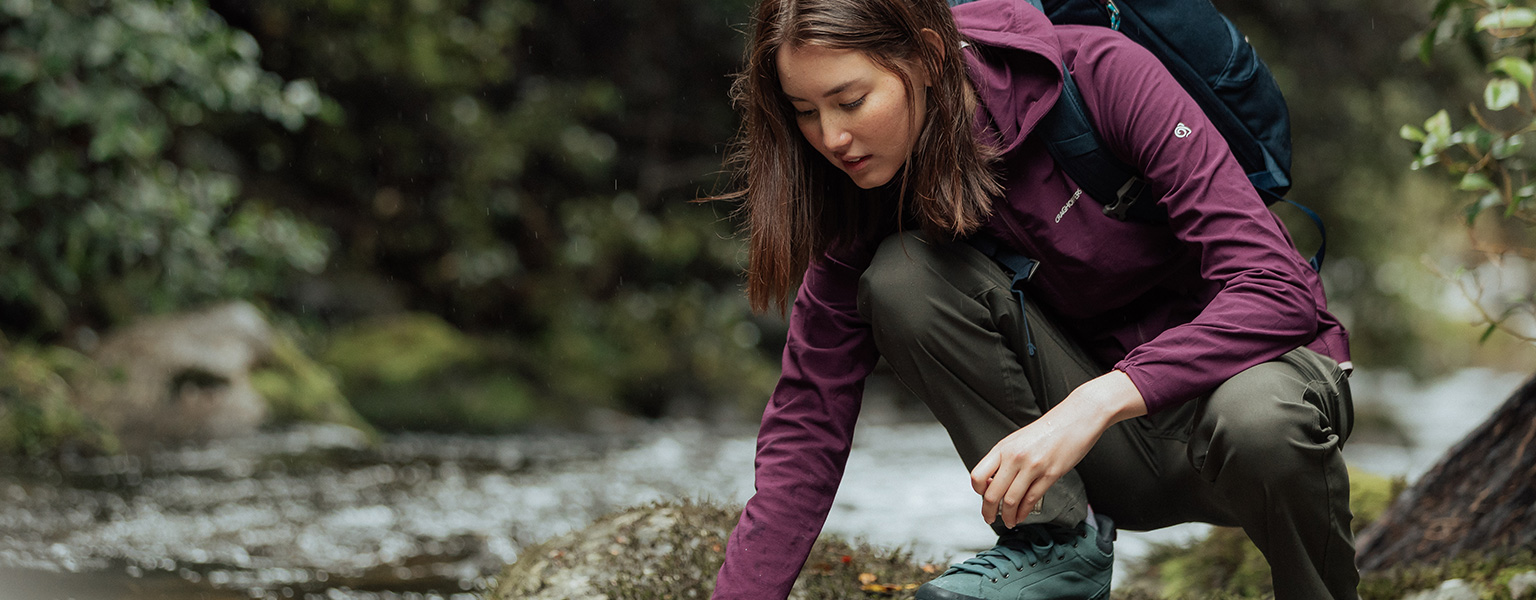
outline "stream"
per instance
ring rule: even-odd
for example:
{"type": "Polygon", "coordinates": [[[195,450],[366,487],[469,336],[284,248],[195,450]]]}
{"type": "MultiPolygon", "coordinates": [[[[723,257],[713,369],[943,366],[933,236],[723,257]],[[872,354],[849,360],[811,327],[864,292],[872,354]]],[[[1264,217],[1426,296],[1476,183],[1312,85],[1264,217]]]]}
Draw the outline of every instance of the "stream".
{"type": "MultiPolygon", "coordinates": [[[[751,495],[752,430],[726,430],[684,420],[636,424],[609,433],[541,433],[501,436],[394,434],[373,445],[354,430],[337,426],[311,425],[146,455],[0,464],[0,600],[281,599],[471,600],[494,587],[494,576],[525,547],[577,528],[612,510],[652,501],[689,497],[738,504],[751,495]]],[[[829,532],[912,549],[917,557],[945,563],[991,545],[990,531],[976,516],[978,502],[944,431],[930,420],[875,397],[867,402],[844,481],[825,529],[829,532]]],[[[1345,450],[1351,466],[1380,474],[1416,477],[1501,403],[1526,375],[1469,369],[1420,385],[1397,373],[1359,373],[1352,379],[1357,404],[1394,414],[1401,426],[1384,435],[1358,436],[1345,450]]],[[[1157,543],[1183,541],[1206,532],[1204,525],[1187,525],[1146,533],[1123,532],[1116,548],[1118,569],[1157,543]]]]}

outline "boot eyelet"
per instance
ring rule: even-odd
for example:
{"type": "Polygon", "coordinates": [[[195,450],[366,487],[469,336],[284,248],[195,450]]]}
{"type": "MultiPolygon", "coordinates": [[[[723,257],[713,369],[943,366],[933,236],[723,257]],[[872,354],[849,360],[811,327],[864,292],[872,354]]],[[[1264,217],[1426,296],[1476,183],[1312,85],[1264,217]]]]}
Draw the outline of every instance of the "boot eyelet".
{"type": "Polygon", "coordinates": [[[992,578],[991,581],[993,583],[998,583],[998,579],[994,578],[992,578]]]}
{"type": "Polygon", "coordinates": [[[1003,573],[1001,577],[1005,579],[1009,578],[1009,574],[1005,573],[1003,573]]]}
{"type": "Polygon", "coordinates": [[[1031,562],[1030,564],[1029,562],[1029,566],[1033,567],[1037,565],[1037,563],[1033,562],[1031,562]]]}

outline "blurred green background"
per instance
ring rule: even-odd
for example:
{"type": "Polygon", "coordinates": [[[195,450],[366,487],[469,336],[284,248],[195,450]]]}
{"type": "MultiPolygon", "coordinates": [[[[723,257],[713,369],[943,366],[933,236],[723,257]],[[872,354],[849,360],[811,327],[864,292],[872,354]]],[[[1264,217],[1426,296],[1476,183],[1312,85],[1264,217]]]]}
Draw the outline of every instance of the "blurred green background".
{"type": "MultiPolygon", "coordinates": [[[[252,301],[283,331],[296,358],[272,361],[289,382],[272,380],[266,390],[340,389],[363,417],[378,428],[494,432],[548,424],[581,426],[594,413],[752,420],[772,389],[784,326],[778,315],[751,316],[742,295],[743,248],[726,204],[692,202],[724,187],[720,156],[737,123],[726,94],[746,28],[746,0],[283,0],[0,0],[0,327],[10,356],[46,357],[51,349],[88,354],[98,337],[136,319],[235,298],[252,301]]],[[[1296,152],[1292,198],[1319,210],[1330,225],[1325,279],[1333,308],[1350,328],[1360,368],[1405,368],[1425,378],[1473,363],[1526,371],[1536,362],[1530,346],[1496,336],[1483,345],[1442,272],[1480,262],[1465,249],[1464,197],[1441,178],[1407,170],[1416,148],[1398,137],[1399,126],[1480,97],[1477,54],[1451,45],[1424,64],[1417,56],[1431,6],[1382,0],[1239,3],[1217,3],[1247,34],[1272,67],[1291,104],[1296,152]]],[[[1307,255],[1318,242],[1311,223],[1278,207],[1307,255]]],[[[8,402],[40,384],[10,373],[8,402]]]]}

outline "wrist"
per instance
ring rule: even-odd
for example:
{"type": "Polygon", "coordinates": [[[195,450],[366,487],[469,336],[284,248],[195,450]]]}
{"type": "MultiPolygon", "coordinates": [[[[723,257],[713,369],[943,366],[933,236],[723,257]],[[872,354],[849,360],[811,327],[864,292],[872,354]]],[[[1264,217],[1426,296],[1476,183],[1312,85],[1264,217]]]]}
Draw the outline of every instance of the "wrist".
{"type": "Polygon", "coordinates": [[[1114,370],[1086,383],[1073,392],[1073,405],[1086,412],[1105,429],[1121,421],[1148,414],[1142,394],[1124,372],[1114,370]]]}

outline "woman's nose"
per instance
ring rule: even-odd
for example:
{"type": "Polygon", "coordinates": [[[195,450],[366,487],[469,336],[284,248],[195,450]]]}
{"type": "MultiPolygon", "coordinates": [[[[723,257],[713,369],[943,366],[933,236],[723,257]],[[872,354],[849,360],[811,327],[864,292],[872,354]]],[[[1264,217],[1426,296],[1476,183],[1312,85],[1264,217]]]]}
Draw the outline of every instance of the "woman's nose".
{"type": "Polygon", "coordinates": [[[825,118],[822,123],[822,130],[823,144],[828,150],[835,151],[846,149],[851,144],[853,137],[846,125],[837,118],[825,118]]]}

